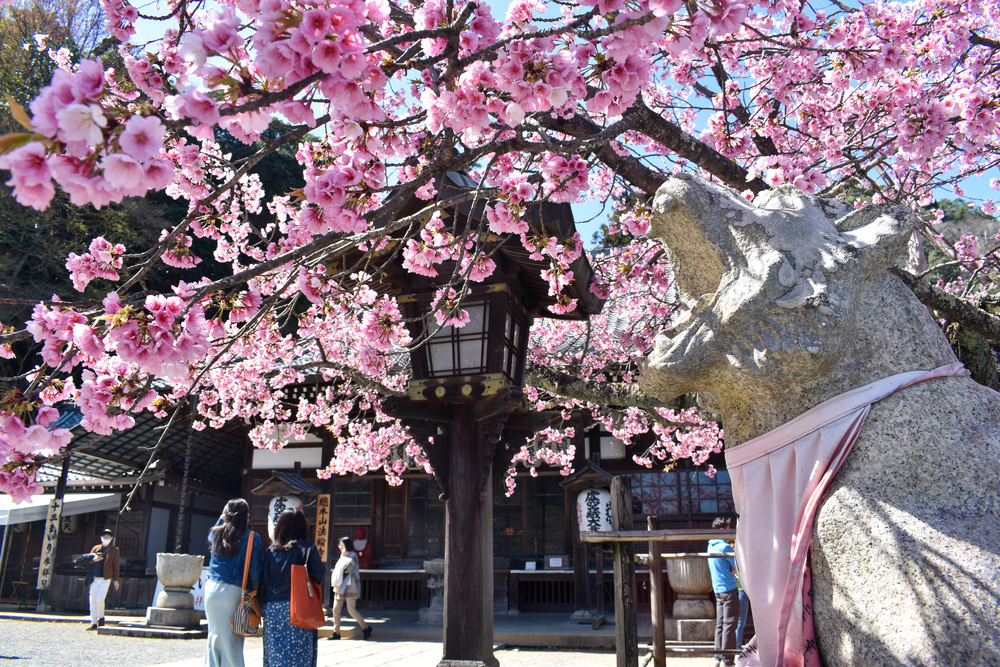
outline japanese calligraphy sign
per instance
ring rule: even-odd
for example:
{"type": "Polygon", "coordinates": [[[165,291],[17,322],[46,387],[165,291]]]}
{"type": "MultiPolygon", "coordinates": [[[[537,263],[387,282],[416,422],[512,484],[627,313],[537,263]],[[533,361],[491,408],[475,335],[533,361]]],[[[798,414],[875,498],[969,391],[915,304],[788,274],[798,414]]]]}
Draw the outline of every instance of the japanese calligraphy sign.
{"type": "Polygon", "coordinates": [[[40,590],[47,590],[54,570],[56,549],[63,504],[63,500],[54,499],[50,501],[47,515],[36,588],[40,590]]]}
{"type": "Polygon", "coordinates": [[[75,515],[70,516],[63,516],[61,519],[60,528],[60,532],[67,535],[75,533],[77,526],[77,521],[78,517],[75,515]]]}
{"type": "Polygon", "coordinates": [[[578,495],[577,510],[578,526],[581,531],[612,531],[611,514],[611,493],[606,489],[594,489],[585,489],[578,495]]]}
{"type": "Polygon", "coordinates": [[[319,494],[317,497],[316,522],[316,533],[315,542],[319,551],[322,561],[327,563],[327,552],[329,533],[330,507],[331,498],[329,494],[319,494]]]}

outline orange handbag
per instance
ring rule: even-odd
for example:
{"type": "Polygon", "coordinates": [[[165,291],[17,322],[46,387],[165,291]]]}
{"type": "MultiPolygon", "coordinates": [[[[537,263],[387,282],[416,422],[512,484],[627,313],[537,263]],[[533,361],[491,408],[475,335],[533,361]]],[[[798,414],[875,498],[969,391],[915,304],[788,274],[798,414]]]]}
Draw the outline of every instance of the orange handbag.
{"type": "MultiPolygon", "coordinates": [[[[290,621],[292,625],[309,630],[315,630],[327,625],[322,603],[322,596],[320,586],[309,578],[305,564],[291,566],[291,580],[290,621]]],[[[310,551],[306,551],[306,562],[310,551]]]]}

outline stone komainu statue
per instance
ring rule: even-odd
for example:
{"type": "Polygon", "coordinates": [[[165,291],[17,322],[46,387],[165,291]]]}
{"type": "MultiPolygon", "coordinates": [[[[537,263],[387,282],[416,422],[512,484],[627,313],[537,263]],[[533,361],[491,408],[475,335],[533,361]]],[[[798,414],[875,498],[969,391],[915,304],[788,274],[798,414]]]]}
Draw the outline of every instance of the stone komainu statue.
{"type": "Polygon", "coordinates": [[[646,392],[668,400],[686,392],[699,392],[702,404],[722,416],[739,520],[737,554],[754,611],[762,664],[889,665],[1000,665],[1000,395],[966,377],[934,318],[899,280],[886,271],[905,249],[913,228],[909,210],[875,205],[858,210],[787,187],[761,194],[752,205],[726,189],[690,176],[671,179],[657,192],[651,233],[667,245],[685,312],[682,321],[658,337],[640,382],[646,392]],[[793,445],[781,446],[783,436],[800,439],[793,445]]]}

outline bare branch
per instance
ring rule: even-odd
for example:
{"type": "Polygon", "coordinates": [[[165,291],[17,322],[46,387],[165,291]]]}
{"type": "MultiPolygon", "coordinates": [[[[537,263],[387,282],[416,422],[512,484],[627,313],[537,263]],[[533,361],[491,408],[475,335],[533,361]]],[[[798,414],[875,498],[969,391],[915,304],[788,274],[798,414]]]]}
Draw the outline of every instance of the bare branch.
{"type": "Polygon", "coordinates": [[[633,383],[618,383],[587,380],[532,364],[526,373],[525,383],[553,394],[569,399],[575,399],[612,408],[636,407],[645,410],[670,407],[668,403],[644,393],[633,383]]]}
{"type": "Polygon", "coordinates": [[[964,326],[995,342],[1000,341],[1000,318],[936,287],[931,285],[925,280],[920,279],[903,270],[893,267],[889,271],[898,277],[912,290],[914,294],[921,302],[940,313],[947,319],[960,322],[964,326]]]}

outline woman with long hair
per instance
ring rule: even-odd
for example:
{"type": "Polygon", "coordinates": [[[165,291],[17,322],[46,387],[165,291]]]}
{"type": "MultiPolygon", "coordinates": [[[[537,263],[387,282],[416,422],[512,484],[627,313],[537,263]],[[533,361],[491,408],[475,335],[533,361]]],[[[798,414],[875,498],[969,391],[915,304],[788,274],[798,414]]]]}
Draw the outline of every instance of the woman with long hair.
{"type": "MultiPolygon", "coordinates": [[[[208,579],[205,591],[205,612],[208,623],[208,639],[205,667],[244,667],[243,653],[244,637],[234,633],[230,623],[233,619],[241,598],[248,539],[249,506],[246,500],[237,498],[228,501],[216,525],[209,533],[209,543],[211,554],[208,579]]],[[[256,590],[259,584],[261,568],[261,544],[259,534],[254,533],[249,568],[247,575],[247,590],[256,590]]]]}
{"type": "Polygon", "coordinates": [[[308,630],[290,624],[291,590],[291,566],[304,564],[309,578],[321,585],[326,569],[314,543],[308,539],[308,525],[303,513],[297,509],[283,511],[278,517],[274,532],[274,540],[264,554],[261,585],[264,622],[264,667],[316,667],[318,654],[318,630],[308,630]]]}
{"type": "Polygon", "coordinates": [[[331,640],[340,640],[341,612],[345,602],[349,613],[358,623],[363,633],[363,637],[366,641],[371,635],[372,629],[356,609],[356,602],[360,595],[360,582],[359,563],[357,555],[354,551],[353,541],[348,537],[342,537],[339,542],[341,556],[336,565],[332,577],[332,587],[335,594],[334,615],[334,632],[327,638],[331,640]]]}

